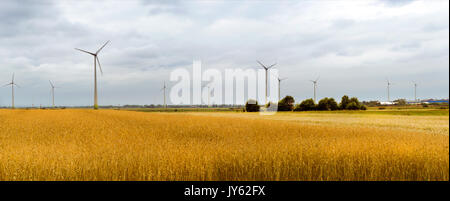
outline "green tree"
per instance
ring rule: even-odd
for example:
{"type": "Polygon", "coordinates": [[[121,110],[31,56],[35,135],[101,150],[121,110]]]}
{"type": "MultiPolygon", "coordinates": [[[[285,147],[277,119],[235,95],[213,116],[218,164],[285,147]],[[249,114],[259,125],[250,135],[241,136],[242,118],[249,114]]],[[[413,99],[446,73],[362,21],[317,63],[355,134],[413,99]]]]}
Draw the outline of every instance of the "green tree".
{"type": "Polygon", "coordinates": [[[346,109],[348,104],[350,103],[349,97],[346,95],[344,95],[341,100],[340,107],[339,105],[340,109],[346,109]]]}
{"type": "Polygon", "coordinates": [[[245,105],[245,111],[248,112],[259,112],[260,110],[260,106],[259,106],[257,101],[252,99],[251,99],[247,101],[245,105]]]}
{"type": "Polygon", "coordinates": [[[358,98],[354,97],[353,96],[350,100],[350,103],[355,103],[355,104],[358,108],[360,110],[366,110],[367,108],[360,102],[359,102],[358,98]]]}
{"type": "Polygon", "coordinates": [[[316,106],[313,99],[308,99],[303,101],[299,104],[298,104],[294,107],[294,111],[308,111],[315,110],[316,108],[316,106]]]}
{"type": "Polygon", "coordinates": [[[324,98],[322,99],[318,102],[317,109],[318,110],[327,111],[325,110],[330,110],[328,103],[328,98],[324,98]]]}
{"type": "Polygon", "coordinates": [[[359,104],[358,106],[356,102],[349,102],[351,103],[347,104],[346,109],[349,110],[359,110],[360,108],[359,104]]]}
{"type": "Polygon", "coordinates": [[[339,108],[338,104],[337,103],[334,98],[328,98],[328,107],[329,109],[335,111],[333,110],[338,110],[339,108]]]}
{"type": "Polygon", "coordinates": [[[295,101],[293,97],[291,96],[287,96],[285,97],[281,100],[278,103],[278,111],[291,111],[293,110],[295,101]]]}

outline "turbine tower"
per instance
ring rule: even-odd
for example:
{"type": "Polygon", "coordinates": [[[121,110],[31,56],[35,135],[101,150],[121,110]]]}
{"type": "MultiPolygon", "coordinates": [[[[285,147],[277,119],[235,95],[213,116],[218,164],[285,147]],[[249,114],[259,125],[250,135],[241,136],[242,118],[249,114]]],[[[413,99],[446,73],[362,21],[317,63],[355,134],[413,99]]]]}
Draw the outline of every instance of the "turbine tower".
{"type": "Polygon", "coordinates": [[[52,107],[55,108],[55,102],[54,99],[55,101],[54,96],[54,89],[58,87],[55,87],[51,81],[49,79],[50,86],[51,84],[52,92],[52,107]]]}
{"type": "Polygon", "coordinates": [[[268,70],[275,66],[277,64],[275,63],[271,65],[272,66],[267,67],[264,65],[259,61],[257,61],[265,70],[265,79],[266,77],[265,84],[265,104],[267,104],[267,100],[268,88],[268,70]]]}
{"type": "Polygon", "coordinates": [[[388,102],[390,102],[390,87],[393,83],[390,82],[388,78],[387,80],[387,94],[388,102]]]}
{"type": "Polygon", "coordinates": [[[11,82],[7,84],[2,86],[3,87],[11,85],[12,93],[12,109],[13,109],[15,108],[14,103],[14,86],[15,84],[18,88],[20,86],[18,85],[14,82],[14,73],[13,73],[11,82]]]}
{"type": "Polygon", "coordinates": [[[316,90],[318,81],[320,77],[320,76],[315,80],[309,80],[313,83],[314,93],[314,102],[316,102],[316,90]]]}
{"type": "Polygon", "coordinates": [[[98,58],[98,53],[111,41],[107,41],[103,46],[94,53],[86,51],[81,49],[75,48],[77,50],[91,55],[94,56],[94,109],[98,109],[98,104],[97,87],[97,75],[96,64],[98,63],[101,74],[103,74],[100,62],[98,58]]]}
{"type": "Polygon", "coordinates": [[[166,87],[167,89],[166,84],[164,80],[164,84],[162,89],[161,87],[161,90],[164,91],[164,108],[167,108],[166,101],[166,87]]]}
{"type": "Polygon", "coordinates": [[[417,103],[418,102],[417,97],[417,88],[418,84],[417,83],[413,81],[414,87],[414,101],[417,103]]]}
{"type": "Polygon", "coordinates": [[[202,88],[207,87],[208,97],[207,101],[208,103],[208,107],[210,107],[210,97],[211,93],[210,88],[210,83],[203,85],[202,88]]]}

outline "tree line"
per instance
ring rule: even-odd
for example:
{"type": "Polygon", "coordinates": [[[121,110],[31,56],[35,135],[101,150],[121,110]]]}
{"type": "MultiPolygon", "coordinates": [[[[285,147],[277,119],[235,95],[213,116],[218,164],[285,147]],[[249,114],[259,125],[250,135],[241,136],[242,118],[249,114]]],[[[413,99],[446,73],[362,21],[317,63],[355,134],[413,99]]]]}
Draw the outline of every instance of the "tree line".
{"type": "MultiPolygon", "coordinates": [[[[291,96],[287,96],[278,102],[278,111],[324,111],[347,110],[367,110],[366,106],[364,105],[355,97],[349,98],[346,94],[341,98],[341,102],[338,104],[334,98],[326,98],[320,99],[317,105],[313,99],[308,99],[304,100],[298,104],[295,104],[295,99],[291,96]]],[[[245,111],[250,112],[258,112],[261,107],[256,100],[248,100],[245,105],[245,111]]],[[[265,106],[267,107],[275,103],[269,103],[265,106]]]]}

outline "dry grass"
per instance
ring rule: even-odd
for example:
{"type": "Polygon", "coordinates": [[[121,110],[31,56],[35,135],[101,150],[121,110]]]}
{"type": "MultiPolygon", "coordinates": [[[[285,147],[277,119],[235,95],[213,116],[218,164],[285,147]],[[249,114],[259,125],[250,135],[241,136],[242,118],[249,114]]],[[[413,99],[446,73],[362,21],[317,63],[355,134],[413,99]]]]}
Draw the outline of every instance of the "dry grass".
{"type": "Polygon", "coordinates": [[[354,116],[342,114],[302,114],[284,113],[273,116],[260,116],[256,114],[226,113],[149,113],[107,110],[0,110],[0,180],[449,180],[449,151],[448,116],[434,117],[364,116],[354,116]]]}

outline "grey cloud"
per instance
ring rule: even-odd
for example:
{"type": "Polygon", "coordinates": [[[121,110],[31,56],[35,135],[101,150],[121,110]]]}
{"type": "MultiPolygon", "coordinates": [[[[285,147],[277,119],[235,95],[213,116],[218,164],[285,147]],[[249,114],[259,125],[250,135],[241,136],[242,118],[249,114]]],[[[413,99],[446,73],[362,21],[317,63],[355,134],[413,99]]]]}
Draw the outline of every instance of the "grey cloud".
{"type": "Polygon", "coordinates": [[[381,3],[382,1],[385,5],[392,6],[403,6],[413,2],[415,0],[381,0],[381,3]]]}
{"type": "MultiPolygon", "coordinates": [[[[426,14],[407,13],[398,17],[374,16],[367,19],[359,19],[346,14],[326,18],[327,12],[307,12],[311,9],[317,11],[326,10],[328,4],[321,1],[244,1],[129,1],[121,2],[101,1],[93,6],[88,1],[77,1],[65,11],[59,1],[30,2],[0,1],[0,83],[9,80],[12,72],[16,72],[17,80],[24,86],[17,91],[18,105],[29,105],[33,102],[49,103],[48,78],[63,86],[57,93],[58,104],[77,105],[91,105],[93,76],[92,58],[74,50],[75,47],[93,51],[109,39],[113,42],[102,51],[100,57],[105,74],[99,78],[100,99],[102,104],[142,104],[161,103],[160,86],[164,80],[168,80],[171,70],[182,67],[191,70],[192,59],[202,59],[204,68],[257,68],[256,59],[279,63],[280,75],[291,77],[282,88],[282,95],[289,94],[300,100],[311,96],[311,85],[307,80],[320,74],[319,97],[330,96],[337,98],[345,93],[365,99],[384,99],[384,78],[389,75],[400,83],[407,83],[410,78],[421,82],[421,97],[448,97],[448,30],[448,8],[423,8],[426,14]]],[[[406,8],[414,2],[380,2],[373,4],[369,2],[359,9],[369,9],[373,6],[380,7],[406,8]]],[[[399,84],[393,91],[393,97],[408,97],[409,84],[399,84]]],[[[7,88],[0,88],[0,106],[9,105],[9,92],[7,88]]]]}

